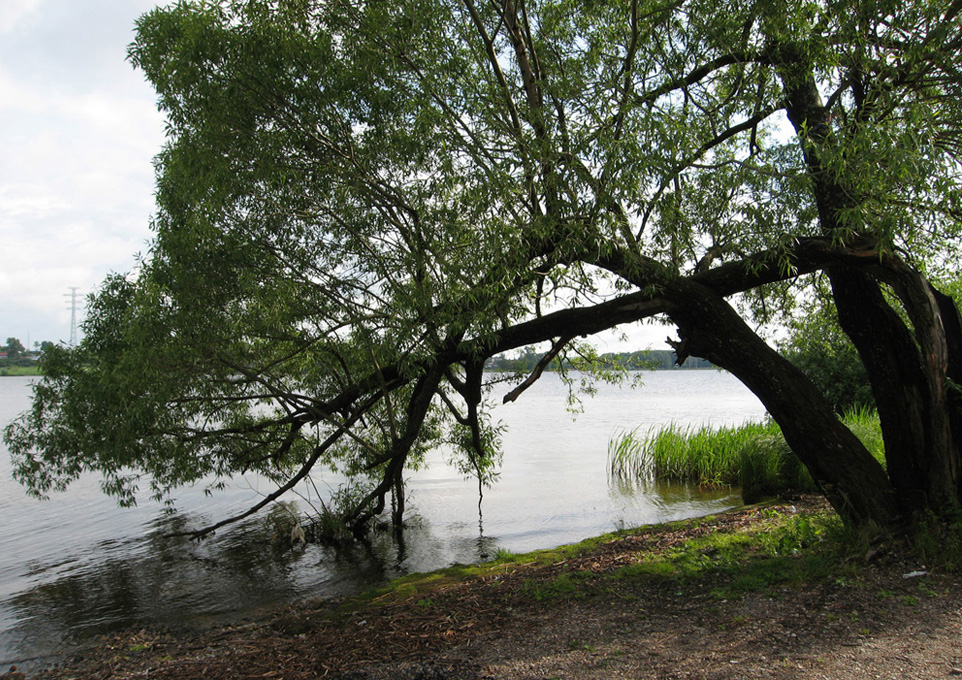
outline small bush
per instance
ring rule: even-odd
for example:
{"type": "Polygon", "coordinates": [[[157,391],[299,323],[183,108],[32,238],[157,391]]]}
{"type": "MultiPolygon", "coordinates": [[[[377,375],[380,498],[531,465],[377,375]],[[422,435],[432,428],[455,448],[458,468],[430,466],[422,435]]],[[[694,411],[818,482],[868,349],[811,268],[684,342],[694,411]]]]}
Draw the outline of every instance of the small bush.
{"type": "Polygon", "coordinates": [[[951,572],[962,570],[962,518],[957,518],[953,521],[929,515],[917,519],[908,536],[910,550],[917,556],[920,562],[931,568],[936,568],[951,572]]]}
{"type": "Polygon", "coordinates": [[[775,426],[774,433],[748,440],[741,452],[739,478],[743,499],[747,503],[753,503],[767,497],[777,496],[790,492],[814,492],[817,488],[808,471],[787,445],[779,430],[775,426]]]}

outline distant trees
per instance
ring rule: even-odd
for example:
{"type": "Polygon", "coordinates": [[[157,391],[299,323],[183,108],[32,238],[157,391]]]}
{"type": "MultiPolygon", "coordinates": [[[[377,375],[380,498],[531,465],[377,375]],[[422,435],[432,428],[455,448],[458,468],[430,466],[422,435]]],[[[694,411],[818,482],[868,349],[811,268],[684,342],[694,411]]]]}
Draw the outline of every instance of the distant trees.
{"type": "Polygon", "coordinates": [[[10,337],[6,339],[6,344],[2,347],[2,351],[6,353],[8,359],[13,360],[19,359],[26,350],[18,338],[10,337]]]}
{"type": "Polygon", "coordinates": [[[35,343],[35,347],[40,346],[40,350],[29,351],[20,340],[14,337],[9,337],[4,345],[0,345],[0,352],[6,355],[0,357],[0,375],[37,375],[40,359],[44,351],[52,345],[52,343],[35,343]]]}
{"type": "MultiPolygon", "coordinates": [[[[712,363],[697,357],[688,357],[679,367],[676,353],[672,350],[644,350],[632,352],[607,353],[591,359],[592,368],[636,370],[659,370],[705,368],[712,368],[712,363]]],[[[503,354],[491,357],[485,364],[486,370],[530,372],[535,369],[543,355],[528,346],[518,355],[510,358],[503,354]]],[[[558,358],[551,362],[546,370],[556,370],[560,367],[578,368],[577,361],[558,358]]]]}

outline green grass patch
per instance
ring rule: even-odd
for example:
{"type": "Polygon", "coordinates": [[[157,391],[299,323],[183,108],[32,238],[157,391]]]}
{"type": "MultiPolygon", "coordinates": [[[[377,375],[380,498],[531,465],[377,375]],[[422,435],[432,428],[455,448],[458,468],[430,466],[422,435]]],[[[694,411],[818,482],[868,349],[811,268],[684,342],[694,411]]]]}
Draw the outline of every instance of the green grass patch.
{"type": "Polygon", "coordinates": [[[13,365],[9,366],[0,367],[0,377],[7,376],[37,376],[41,375],[39,366],[24,366],[13,365]]]}
{"type": "Polygon", "coordinates": [[[537,601],[584,597],[584,593],[577,578],[570,573],[565,572],[551,579],[545,580],[538,580],[530,579],[525,581],[524,588],[525,593],[537,601]]]}
{"type": "Polygon", "coordinates": [[[920,562],[930,566],[948,571],[962,571],[962,517],[947,521],[931,516],[925,516],[917,519],[908,540],[910,550],[919,557],[920,562]]]}
{"type": "Polygon", "coordinates": [[[713,594],[720,599],[733,599],[750,592],[766,589],[778,584],[796,584],[827,578],[839,563],[839,522],[834,515],[775,515],[747,530],[731,532],[716,532],[686,541],[673,549],[644,556],[641,561],[624,566],[610,576],[614,579],[664,579],[681,583],[708,577],[719,577],[720,585],[713,589],[713,594]]]}
{"type": "Polygon", "coordinates": [[[498,564],[507,564],[516,561],[518,557],[515,553],[499,547],[495,552],[491,562],[498,564]]]}
{"type": "Polygon", "coordinates": [[[638,578],[642,578],[665,579],[677,577],[677,571],[673,563],[667,560],[652,560],[633,563],[622,567],[612,574],[612,578],[619,580],[638,578]]]}

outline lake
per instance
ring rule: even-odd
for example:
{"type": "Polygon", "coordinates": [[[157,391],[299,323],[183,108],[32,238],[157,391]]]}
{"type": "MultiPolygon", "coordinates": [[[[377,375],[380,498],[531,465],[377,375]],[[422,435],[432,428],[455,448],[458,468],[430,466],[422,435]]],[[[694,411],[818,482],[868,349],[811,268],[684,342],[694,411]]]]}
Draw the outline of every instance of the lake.
{"type": "MultiPolygon", "coordinates": [[[[479,517],[476,479],[466,480],[445,464],[443,449],[430,454],[427,468],[410,474],[408,487],[410,527],[401,546],[385,535],[370,545],[336,549],[315,544],[292,550],[274,549],[269,522],[260,516],[199,542],[161,536],[173,529],[199,528],[249,506],[273,488],[255,477],[237,478],[229,489],[210,498],[199,487],[178,490],[176,514],[166,515],[151,501],[125,510],[101,494],[97,477],[85,476],[64,493],[44,502],[29,498],[11,478],[9,454],[0,442],[0,666],[27,666],[49,661],[98,634],[135,625],[199,626],[243,618],[271,606],[300,599],[348,595],[402,574],[483,560],[499,549],[520,552],[557,546],[620,528],[708,514],[739,505],[741,496],[729,489],[706,492],[675,485],[644,489],[610,482],[607,472],[607,442],[622,431],[672,423],[723,426],[765,417],[764,406],[731,375],[713,369],[645,372],[641,388],[599,385],[597,395],[583,400],[583,411],[573,416],[567,408],[568,391],[557,375],[547,374],[513,403],[496,407],[493,415],[509,427],[503,438],[504,459],[499,480],[486,492],[479,517]]],[[[31,378],[0,377],[0,428],[29,407],[31,378]]],[[[316,477],[316,487],[325,495],[337,481],[316,477]]],[[[492,395],[497,402],[510,387],[501,386],[492,395]]]]}

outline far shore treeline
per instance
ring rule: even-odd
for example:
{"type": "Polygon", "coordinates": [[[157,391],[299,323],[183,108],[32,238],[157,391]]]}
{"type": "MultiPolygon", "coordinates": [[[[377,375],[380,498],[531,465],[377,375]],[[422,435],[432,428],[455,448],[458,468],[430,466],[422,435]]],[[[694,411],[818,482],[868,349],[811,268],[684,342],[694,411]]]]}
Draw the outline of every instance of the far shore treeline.
{"type": "Polygon", "coordinates": [[[39,363],[43,350],[48,343],[35,343],[35,347],[31,350],[24,346],[18,338],[10,337],[0,347],[0,376],[31,375],[39,375],[39,363]]]}
{"type": "MultiPolygon", "coordinates": [[[[591,363],[596,368],[624,368],[628,370],[650,370],[695,369],[713,368],[712,364],[706,360],[690,356],[681,366],[677,365],[677,356],[673,350],[649,350],[614,353],[606,353],[592,359],[591,363]]],[[[0,346],[0,376],[29,375],[38,375],[42,351],[28,351],[14,338],[9,338],[5,346],[0,346]]],[[[529,348],[517,357],[508,357],[502,354],[490,358],[485,366],[486,370],[510,372],[531,372],[536,366],[544,354],[529,348]]],[[[545,370],[557,371],[562,366],[558,360],[553,360],[545,370]]],[[[570,362],[565,362],[565,368],[576,369],[570,362]]]]}
{"type": "MultiPolygon", "coordinates": [[[[677,354],[672,350],[649,350],[615,353],[605,353],[591,360],[593,367],[610,368],[623,368],[630,370],[704,369],[715,367],[709,361],[695,357],[688,357],[681,366],[677,365],[677,354]]],[[[516,357],[509,358],[502,354],[492,357],[485,365],[485,370],[496,371],[514,371],[531,372],[544,355],[529,348],[525,352],[516,357]]],[[[550,363],[546,370],[558,370],[562,364],[556,359],[550,363]]],[[[578,368],[566,362],[565,368],[578,368]]]]}

